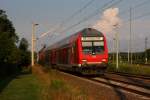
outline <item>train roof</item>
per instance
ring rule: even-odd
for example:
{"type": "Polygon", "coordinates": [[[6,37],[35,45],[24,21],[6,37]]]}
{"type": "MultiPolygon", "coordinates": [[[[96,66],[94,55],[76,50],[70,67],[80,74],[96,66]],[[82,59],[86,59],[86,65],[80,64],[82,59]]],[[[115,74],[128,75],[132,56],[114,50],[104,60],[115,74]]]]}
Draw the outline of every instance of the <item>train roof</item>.
{"type": "Polygon", "coordinates": [[[100,36],[104,36],[102,32],[101,34],[101,32],[96,30],[97,29],[89,28],[84,28],[84,29],[78,32],[76,32],[76,33],[65,38],[56,43],[55,43],[52,45],[46,48],[46,50],[55,49],[61,46],[66,45],[70,43],[70,38],[77,39],[77,38],[80,34],[82,37],[91,37],[100,36]]]}
{"type": "Polygon", "coordinates": [[[87,36],[103,36],[103,34],[99,31],[95,30],[97,29],[90,28],[86,28],[80,31],[80,32],[82,36],[82,37],[87,36]]]}

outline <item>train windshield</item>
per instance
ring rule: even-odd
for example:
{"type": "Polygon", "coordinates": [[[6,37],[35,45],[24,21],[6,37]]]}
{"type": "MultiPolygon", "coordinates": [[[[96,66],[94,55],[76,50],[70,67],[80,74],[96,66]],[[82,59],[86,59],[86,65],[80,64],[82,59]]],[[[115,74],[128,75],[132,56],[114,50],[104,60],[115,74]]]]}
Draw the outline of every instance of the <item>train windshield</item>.
{"type": "Polygon", "coordinates": [[[84,54],[99,54],[104,52],[104,41],[82,41],[82,49],[84,54]]]}
{"type": "Polygon", "coordinates": [[[88,53],[92,54],[92,42],[82,42],[82,49],[85,54],[90,54],[88,53]]]}

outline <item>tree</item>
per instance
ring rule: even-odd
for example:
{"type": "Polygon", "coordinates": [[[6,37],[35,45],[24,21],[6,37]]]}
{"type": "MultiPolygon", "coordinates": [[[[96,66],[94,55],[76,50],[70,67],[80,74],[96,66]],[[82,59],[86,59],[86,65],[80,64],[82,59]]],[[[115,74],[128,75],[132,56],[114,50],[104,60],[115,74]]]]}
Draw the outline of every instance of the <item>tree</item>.
{"type": "Polygon", "coordinates": [[[28,66],[30,63],[31,62],[30,57],[30,52],[28,50],[28,45],[29,45],[27,40],[24,38],[22,38],[20,42],[19,48],[21,53],[21,57],[20,66],[28,66]]]}
{"type": "Polygon", "coordinates": [[[22,38],[20,42],[19,49],[25,51],[27,51],[28,47],[28,45],[29,45],[27,40],[24,38],[22,38]]]}
{"type": "Polygon", "coordinates": [[[0,33],[4,33],[8,34],[9,38],[11,38],[14,42],[18,42],[18,37],[15,32],[15,28],[13,27],[12,22],[8,19],[6,14],[5,11],[1,10],[0,11],[0,33]]]}
{"type": "Polygon", "coordinates": [[[5,11],[4,11],[0,9],[0,66],[1,64],[0,69],[0,76],[3,71],[3,74],[9,74],[14,72],[12,71],[16,71],[17,67],[20,57],[20,52],[16,45],[17,41],[18,41],[18,37],[15,32],[15,28],[13,26],[12,22],[8,19],[6,14],[5,11]]]}

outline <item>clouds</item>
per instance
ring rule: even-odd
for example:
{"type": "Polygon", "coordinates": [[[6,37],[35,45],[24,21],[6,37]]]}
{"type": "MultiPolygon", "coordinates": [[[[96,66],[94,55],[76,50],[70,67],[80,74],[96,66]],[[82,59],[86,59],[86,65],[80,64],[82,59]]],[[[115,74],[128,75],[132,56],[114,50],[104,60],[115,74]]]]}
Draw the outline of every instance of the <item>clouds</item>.
{"type": "Polygon", "coordinates": [[[119,13],[119,9],[117,8],[111,8],[107,9],[104,11],[102,16],[101,17],[96,23],[93,27],[94,28],[104,33],[109,33],[113,31],[114,29],[115,28],[120,26],[121,24],[121,20],[118,16],[119,13]]]}

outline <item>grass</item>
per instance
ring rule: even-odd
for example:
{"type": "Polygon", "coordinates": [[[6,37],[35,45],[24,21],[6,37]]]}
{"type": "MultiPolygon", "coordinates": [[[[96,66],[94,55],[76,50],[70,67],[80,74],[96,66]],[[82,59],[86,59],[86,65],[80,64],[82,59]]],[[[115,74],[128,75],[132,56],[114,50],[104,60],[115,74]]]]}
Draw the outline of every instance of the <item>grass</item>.
{"type": "Polygon", "coordinates": [[[54,90],[65,89],[65,83],[63,81],[59,80],[51,80],[50,88],[54,90]]]}
{"type": "Polygon", "coordinates": [[[117,69],[115,64],[109,64],[109,66],[107,70],[107,71],[118,72],[127,73],[132,74],[143,75],[150,76],[150,67],[136,65],[126,64],[119,64],[119,68],[117,69]]]}
{"type": "MultiPolygon", "coordinates": [[[[75,85],[73,81],[64,76],[56,70],[48,69],[44,67],[40,66],[35,66],[34,68],[33,66],[32,75],[31,73],[27,73],[20,75],[9,77],[0,81],[0,100],[88,100],[89,96],[87,90],[79,85],[77,85],[81,83],[79,82],[78,81],[75,85]]],[[[25,72],[27,72],[26,70],[25,72]]]]}
{"type": "Polygon", "coordinates": [[[74,100],[78,99],[81,100],[79,99],[83,100],[87,100],[87,95],[85,91],[83,91],[85,90],[75,86],[74,88],[72,85],[68,84],[63,80],[56,79],[58,80],[51,80],[51,83],[49,88],[48,93],[52,95],[49,95],[52,97],[49,97],[53,100],[57,100],[58,98],[58,100],[62,99],[67,100],[74,100]]]}
{"type": "Polygon", "coordinates": [[[55,80],[51,80],[50,87],[49,85],[48,92],[50,95],[49,95],[47,100],[51,99],[52,100],[77,100],[75,99],[82,100],[87,100],[87,95],[84,90],[85,89],[82,89],[76,86],[73,87],[73,85],[67,83],[66,80],[58,79],[56,78],[55,80]]]}
{"type": "Polygon", "coordinates": [[[61,74],[56,70],[47,69],[43,70],[45,67],[41,67],[42,70],[39,70],[40,67],[38,67],[34,68],[35,73],[34,71],[33,73],[39,78],[40,81],[41,79],[41,84],[43,85],[41,96],[42,94],[42,100],[87,100],[87,94],[86,94],[84,89],[82,89],[78,86],[74,86],[74,85],[69,83],[69,80],[64,79],[64,75],[63,77],[62,74],[61,74]]]}
{"type": "MultiPolygon", "coordinates": [[[[1,93],[0,91],[0,100],[38,100],[40,93],[40,88],[41,88],[39,83],[38,82],[38,81],[34,75],[30,74],[23,74],[25,75],[20,75],[13,78],[2,91],[1,93]]],[[[1,86],[9,79],[4,80],[0,81],[0,86],[1,86]]]]}

